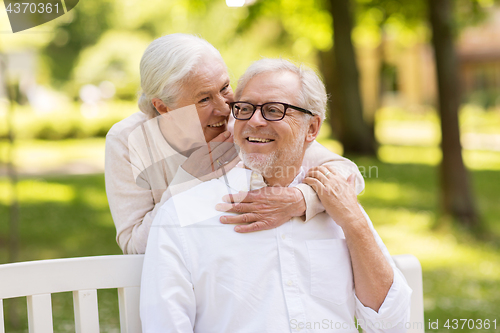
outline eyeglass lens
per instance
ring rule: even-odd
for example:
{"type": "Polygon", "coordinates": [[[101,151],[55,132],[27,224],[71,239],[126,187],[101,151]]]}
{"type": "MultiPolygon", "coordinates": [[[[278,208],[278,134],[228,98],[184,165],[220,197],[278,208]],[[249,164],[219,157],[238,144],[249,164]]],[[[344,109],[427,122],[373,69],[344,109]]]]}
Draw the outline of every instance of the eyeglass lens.
{"type": "MultiPolygon", "coordinates": [[[[261,106],[262,110],[263,117],[268,120],[278,120],[283,118],[285,111],[285,106],[280,103],[267,103],[261,106]]],[[[249,103],[240,102],[233,105],[234,114],[235,118],[242,120],[247,120],[251,118],[256,108],[255,106],[249,103]]]]}

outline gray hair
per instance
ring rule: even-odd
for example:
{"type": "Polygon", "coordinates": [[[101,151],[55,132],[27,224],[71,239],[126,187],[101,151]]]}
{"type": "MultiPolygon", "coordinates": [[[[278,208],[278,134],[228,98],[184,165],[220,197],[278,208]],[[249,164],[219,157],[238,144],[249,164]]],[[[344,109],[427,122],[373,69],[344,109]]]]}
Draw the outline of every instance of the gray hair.
{"type": "Polygon", "coordinates": [[[196,66],[202,58],[211,55],[219,59],[224,63],[222,57],[217,49],[207,41],[194,35],[176,33],[164,36],[155,40],[148,46],[143,55],[140,64],[140,71],[142,92],[138,103],[140,110],[151,118],[159,114],[158,113],[151,102],[153,98],[159,98],[169,107],[174,107],[178,97],[181,93],[182,84],[189,78],[196,66]]]}
{"type": "Polygon", "coordinates": [[[319,116],[322,123],[325,118],[327,98],[326,90],[322,81],[314,71],[302,65],[297,66],[289,61],[282,59],[274,59],[264,58],[253,63],[239,79],[237,88],[235,92],[235,100],[239,100],[245,87],[250,80],[257,75],[272,72],[288,71],[296,74],[300,80],[301,88],[298,98],[298,106],[306,109],[310,111],[315,115],[319,116]]]}

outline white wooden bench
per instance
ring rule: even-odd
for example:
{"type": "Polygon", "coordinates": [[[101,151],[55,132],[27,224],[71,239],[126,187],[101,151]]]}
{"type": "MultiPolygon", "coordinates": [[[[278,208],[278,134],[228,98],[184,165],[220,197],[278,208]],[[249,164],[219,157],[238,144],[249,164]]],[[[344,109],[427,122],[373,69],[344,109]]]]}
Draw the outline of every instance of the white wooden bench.
{"type": "MultiPolygon", "coordinates": [[[[141,327],[139,313],[139,294],[143,255],[114,255],[110,256],[87,257],[34,261],[0,265],[0,313],[0,333],[4,333],[3,299],[27,296],[28,318],[29,333],[53,333],[51,294],[72,291],[73,295],[76,333],[99,333],[99,325],[97,295],[97,289],[118,288],[120,327],[122,333],[141,333],[141,327]]],[[[412,303],[411,323],[423,323],[420,328],[414,327],[408,330],[409,333],[419,333],[424,332],[422,273],[420,264],[417,258],[411,255],[392,256],[413,290],[412,303]]]]}

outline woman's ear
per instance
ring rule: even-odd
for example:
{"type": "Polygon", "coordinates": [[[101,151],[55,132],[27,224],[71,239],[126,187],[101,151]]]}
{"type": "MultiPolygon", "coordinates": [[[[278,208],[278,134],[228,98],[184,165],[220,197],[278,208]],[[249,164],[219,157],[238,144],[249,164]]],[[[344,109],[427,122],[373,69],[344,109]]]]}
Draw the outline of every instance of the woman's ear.
{"type": "Polygon", "coordinates": [[[169,110],[168,108],[162,100],[158,98],[153,98],[151,101],[156,110],[161,114],[164,114],[168,112],[169,110]]]}
{"type": "Polygon", "coordinates": [[[306,138],[306,142],[310,142],[314,141],[318,134],[321,126],[321,120],[319,116],[315,115],[310,121],[308,130],[306,138]]]}

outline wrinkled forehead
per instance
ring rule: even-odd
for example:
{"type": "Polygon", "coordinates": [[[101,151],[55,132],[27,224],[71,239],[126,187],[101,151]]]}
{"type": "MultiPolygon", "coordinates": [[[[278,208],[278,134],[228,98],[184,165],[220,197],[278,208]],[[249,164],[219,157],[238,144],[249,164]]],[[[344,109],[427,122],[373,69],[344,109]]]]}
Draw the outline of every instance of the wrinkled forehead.
{"type": "Polygon", "coordinates": [[[295,104],[301,87],[299,77],[294,73],[287,71],[274,71],[258,74],[252,77],[246,85],[241,94],[240,100],[254,103],[279,102],[283,102],[291,104],[295,104]]]}

